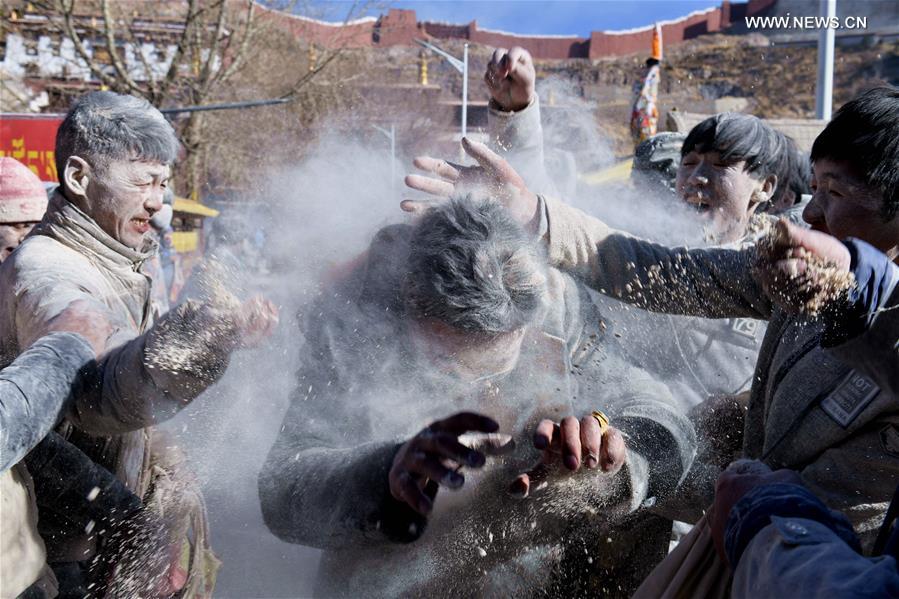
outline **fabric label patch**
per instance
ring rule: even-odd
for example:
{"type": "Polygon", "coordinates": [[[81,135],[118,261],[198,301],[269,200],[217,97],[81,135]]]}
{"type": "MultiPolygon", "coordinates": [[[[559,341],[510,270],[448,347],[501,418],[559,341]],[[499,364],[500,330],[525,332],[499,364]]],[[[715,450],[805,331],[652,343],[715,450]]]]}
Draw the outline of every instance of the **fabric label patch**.
{"type": "Polygon", "coordinates": [[[821,404],[823,411],[841,426],[845,428],[860,414],[880,391],[879,387],[867,378],[853,370],[846,378],[821,404]]]}
{"type": "Polygon", "coordinates": [[[760,323],[758,320],[746,318],[737,318],[732,321],[732,329],[734,332],[750,339],[754,339],[756,338],[760,323]]]}

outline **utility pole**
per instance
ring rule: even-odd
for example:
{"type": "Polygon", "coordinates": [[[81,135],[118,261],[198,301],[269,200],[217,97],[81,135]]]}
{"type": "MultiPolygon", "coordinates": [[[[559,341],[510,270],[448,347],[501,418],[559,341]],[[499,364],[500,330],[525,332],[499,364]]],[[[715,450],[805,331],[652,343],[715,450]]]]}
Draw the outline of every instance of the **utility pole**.
{"type": "Polygon", "coordinates": [[[433,44],[424,40],[415,39],[415,42],[427,49],[432,51],[446,59],[454,68],[462,74],[463,81],[461,124],[461,137],[467,136],[467,118],[468,96],[468,53],[469,43],[464,43],[463,56],[461,60],[455,57],[433,44]]]}
{"type": "Polygon", "coordinates": [[[832,112],[833,73],[835,37],[835,30],[831,26],[831,21],[836,19],[836,0],[820,0],[820,13],[826,20],[826,24],[819,34],[818,47],[818,63],[816,93],[816,117],[827,121],[831,120],[832,112]]]}
{"type": "Polygon", "coordinates": [[[469,44],[465,42],[463,52],[463,66],[462,73],[463,81],[462,104],[461,127],[461,136],[464,138],[467,134],[467,114],[468,92],[468,56],[469,44]]]}

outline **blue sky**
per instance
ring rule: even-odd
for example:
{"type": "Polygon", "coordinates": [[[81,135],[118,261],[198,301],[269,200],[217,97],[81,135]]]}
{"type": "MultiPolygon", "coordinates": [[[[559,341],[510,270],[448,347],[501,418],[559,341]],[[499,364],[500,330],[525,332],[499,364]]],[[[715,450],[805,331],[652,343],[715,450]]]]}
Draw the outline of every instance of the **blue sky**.
{"type": "MultiPolygon", "coordinates": [[[[419,19],[460,23],[476,20],[481,27],[528,34],[570,34],[584,37],[594,30],[627,29],[651,25],[654,21],[674,19],[695,11],[721,5],[719,0],[510,0],[395,0],[386,4],[391,7],[415,9],[419,19]]],[[[312,3],[323,12],[316,17],[338,21],[343,20],[353,3],[342,0],[319,0],[312,3]]],[[[378,4],[369,14],[376,15],[384,9],[385,4],[378,4]]]]}

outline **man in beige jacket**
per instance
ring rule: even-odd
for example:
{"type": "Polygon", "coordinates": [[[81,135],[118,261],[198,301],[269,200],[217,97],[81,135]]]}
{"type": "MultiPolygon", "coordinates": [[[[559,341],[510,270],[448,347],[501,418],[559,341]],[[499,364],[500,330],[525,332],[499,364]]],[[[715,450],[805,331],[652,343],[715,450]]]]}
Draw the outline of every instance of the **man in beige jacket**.
{"type": "MultiPolygon", "coordinates": [[[[172,527],[172,547],[180,547],[185,535],[200,535],[204,518],[200,496],[171,451],[162,450],[149,426],[174,415],[222,375],[232,350],[268,333],[277,318],[274,306],[257,297],[243,304],[224,293],[204,304],[186,303],[155,324],[150,306],[150,281],[140,268],[156,249],[146,236],[150,218],[159,210],[178,146],[173,130],[161,114],[145,101],[108,92],[93,92],[78,99],[58,130],[56,154],[61,183],[42,222],[0,269],[0,362],[8,363],[46,332],[50,320],[75,302],[83,302],[102,324],[111,328],[94,375],[82,388],[83,402],[97,412],[89,415],[77,409],[68,415],[59,431],[99,464],[111,471],[133,492],[146,500],[152,482],[158,497],[164,487],[175,493],[174,509],[192,505],[172,527]]],[[[87,560],[96,552],[97,536],[65,525],[66,506],[42,507],[41,532],[48,544],[48,558],[75,589],[88,585],[87,560]]],[[[189,573],[177,569],[182,556],[173,550],[170,586],[199,596],[210,592],[214,561],[202,538],[196,536],[191,558],[199,567],[189,573]]]]}

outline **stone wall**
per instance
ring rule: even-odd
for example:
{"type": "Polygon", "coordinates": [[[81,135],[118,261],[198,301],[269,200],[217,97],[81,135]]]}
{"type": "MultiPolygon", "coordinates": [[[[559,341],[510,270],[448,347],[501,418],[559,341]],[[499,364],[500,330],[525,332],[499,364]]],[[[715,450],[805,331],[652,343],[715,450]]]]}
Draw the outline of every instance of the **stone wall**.
{"type": "MultiPolygon", "coordinates": [[[[593,31],[589,37],[542,35],[523,35],[480,28],[476,21],[462,24],[419,22],[413,9],[391,9],[379,18],[370,17],[345,23],[330,23],[267,9],[259,5],[263,17],[276,25],[282,26],[298,37],[317,45],[332,48],[386,47],[413,44],[415,39],[458,39],[493,47],[523,46],[538,60],[580,58],[594,59],[638,53],[648,53],[651,43],[653,25],[625,31],[593,31]]],[[[744,16],[767,13],[776,5],[776,0],[750,0],[746,3],[731,4],[729,0],[723,0],[720,6],[696,12],[674,20],[661,22],[664,45],[668,47],[710,33],[721,32],[742,21],[744,16]]]]}

